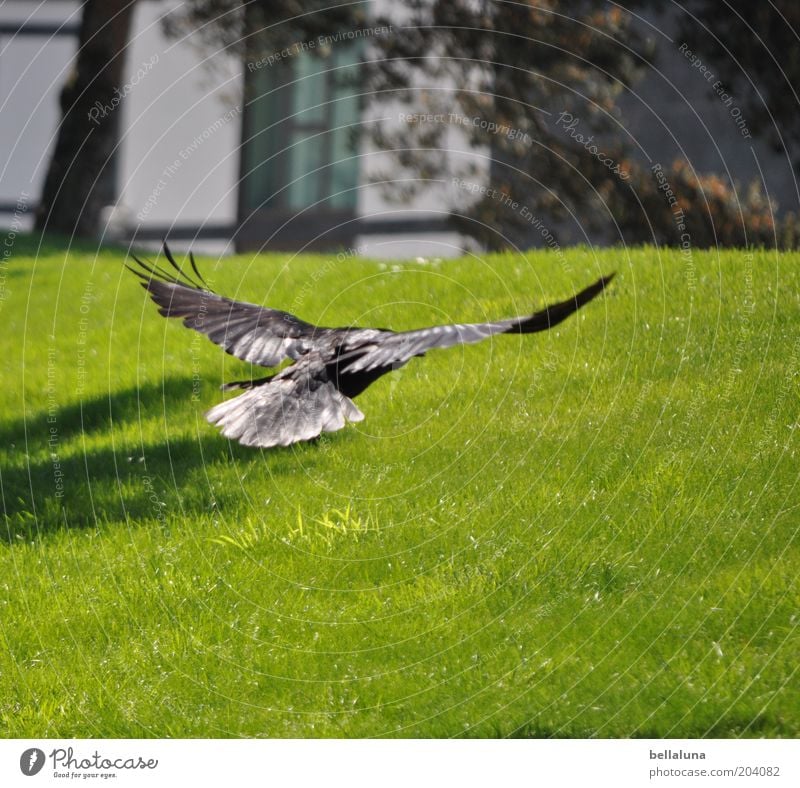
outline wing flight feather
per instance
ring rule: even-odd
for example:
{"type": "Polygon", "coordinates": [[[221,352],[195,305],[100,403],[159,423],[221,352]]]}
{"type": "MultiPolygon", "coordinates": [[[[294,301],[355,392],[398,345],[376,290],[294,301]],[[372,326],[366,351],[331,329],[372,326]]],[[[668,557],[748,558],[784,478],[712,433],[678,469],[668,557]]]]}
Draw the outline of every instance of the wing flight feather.
{"type": "Polygon", "coordinates": [[[403,332],[381,332],[380,336],[372,340],[372,346],[364,352],[356,355],[342,370],[348,373],[367,372],[375,369],[400,366],[415,356],[419,356],[432,349],[442,349],[462,344],[474,344],[494,335],[506,333],[526,334],[550,329],[564,320],[603,291],[614,275],[612,274],[600,279],[571,298],[549,306],[527,317],[518,317],[484,323],[443,325],[403,332]]]}
{"type": "Polygon", "coordinates": [[[139,278],[164,317],[182,319],[184,325],[203,334],[230,354],[245,361],[269,367],[276,366],[287,358],[296,360],[310,349],[310,341],[320,329],[287,312],[222,297],[211,291],[202,280],[193,257],[190,257],[192,268],[202,285],[192,281],[180,270],[165,243],[165,256],[178,275],[174,275],[132,257],[142,270],[129,267],[139,278]]]}

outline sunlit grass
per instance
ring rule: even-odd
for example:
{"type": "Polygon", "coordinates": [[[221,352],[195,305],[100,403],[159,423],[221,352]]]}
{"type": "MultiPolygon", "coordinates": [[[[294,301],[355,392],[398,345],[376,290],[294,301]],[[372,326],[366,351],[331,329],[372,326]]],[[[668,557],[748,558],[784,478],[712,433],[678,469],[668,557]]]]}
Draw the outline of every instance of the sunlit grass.
{"type": "Polygon", "coordinates": [[[581,250],[409,264],[318,256],[264,256],[200,263],[206,277],[224,294],[293,311],[311,322],[406,327],[526,313],[616,270],[612,291],[553,332],[430,354],[377,383],[357,400],[367,420],[312,444],[261,452],[227,443],[201,416],[222,397],[217,385],[251,371],[200,336],[162,318],[123,265],[122,252],[47,249],[37,257],[21,238],[7,268],[1,308],[3,385],[0,391],[0,477],[5,524],[0,545],[0,727],[6,736],[796,736],[800,733],[798,496],[800,401],[800,255],[769,252],[695,252],[690,261],[676,250],[581,250]]]}

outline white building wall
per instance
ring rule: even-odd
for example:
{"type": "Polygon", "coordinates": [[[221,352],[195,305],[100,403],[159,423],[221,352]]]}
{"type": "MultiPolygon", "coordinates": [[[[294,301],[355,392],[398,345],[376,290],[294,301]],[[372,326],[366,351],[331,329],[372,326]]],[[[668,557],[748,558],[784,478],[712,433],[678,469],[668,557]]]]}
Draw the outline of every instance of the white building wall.
{"type": "Polygon", "coordinates": [[[31,209],[38,201],[46,174],[60,116],[59,99],[60,89],[69,74],[76,47],[76,36],[60,35],[54,32],[31,35],[11,32],[24,25],[75,28],[80,20],[80,5],[76,1],[45,4],[12,1],[0,3],[0,26],[9,31],[0,35],[0,205],[12,209],[0,211],[0,226],[28,230],[34,225],[31,209]],[[15,213],[12,208],[18,201],[28,209],[15,213]]]}
{"type": "MultiPolygon", "coordinates": [[[[98,112],[119,112],[121,133],[116,162],[117,203],[107,209],[102,234],[108,239],[133,231],[147,231],[151,237],[180,228],[232,228],[236,225],[243,77],[241,64],[234,58],[209,52],[189,38],[178,41],[165,38],[159,20],[182,3],[178,0],[139,0],[134,14],[133,31],[127,54],[124,81],[118,88],[124,97],[118,107],[98,107],[98,112]]],[[[21,196],[29,209],[38,204],[60,118],[59,93],[70,74],[77,49],[77,30],[80,23],[80,1],[54,0],[37,3],[9,0],[0,4],[0,25],[10,30],[30,24],[62,27],[62,34],[0,34],[0,206],[13,207],[21,196]]],[[[373,173],[387,168],[392,161],[383,153],[362,149],[358,213],[364,217],[395,218],[446,215],[448,189],[424,189],[416,199],[402,206],[385,202],[379,188],[370,184],[373,173]]],[[[444,256],[461,253],[462,239],[454,233],[412,235],[364,235],[357,240],[363,254],[382,256],[444,256]]],[[[20,215],[0,210],[0,226],[30,229],[34,220],[31,209],[20,215]]],[[[224,251],[227,243],[183,241],[175,244],[224,251]]]]}
{"type": "Polygon", "coordinates": [[[122,107],[123,114],[118,205],[130,226],[148,228],[173,226],[234,225],[236,220],[239,147],[241,136],[241,66],[235,59],[222,55],[211,55],[195,47],[191,39],[178,41],[169,40],[162,34],[160,18],[179,3],[173,2],[140,2],[135,13],[134,30],[126,70],[129,82],[136,81],[122,107]]]}
{"type": "MultiPolygon", "coordinates": [[[[142,0],[136,7],[123,84],[118,87],[124,98],[118,107],[98,108],[102,112],[120,112],[122,131],[116,168],[118,201],[107,214],[112,221],[105,234],[118,234],[121,223],[133,228],[168,228],[172,226],[234,225],[236,217],[236,189],[239,163],[238,150],[241,133],[241,68],[233,58],[213,57],[213,71],[207,66],[207,54],[196,49],[190,40],[177,42],[164,38],[159,19],[179,4],[177,0],[159,1],[142,0]]],[[[38,203],[60,120],[59,93],[72,68],[77,46],[77,28],[80,23],[80,3],[64,1],[37,3],[15,1],[0,3],[0,26],[7,29],[65,25],[71,34],[9,33],[0,35],[0,204],[10,207],[22,196],[30,208],[38,203]]],[[[8,210],[0,212],[0,225],[30,229],[34,220],[30,210],[20,218],[8,210]]]]}

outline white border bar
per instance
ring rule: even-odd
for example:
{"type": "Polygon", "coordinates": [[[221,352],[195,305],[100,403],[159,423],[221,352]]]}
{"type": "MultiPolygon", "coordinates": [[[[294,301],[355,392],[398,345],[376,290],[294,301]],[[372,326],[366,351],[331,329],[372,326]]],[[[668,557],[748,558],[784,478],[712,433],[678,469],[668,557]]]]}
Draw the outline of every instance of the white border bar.
{"type": "Polygon", "coordinates": [[[420,788],[427,786],[495,786],[527,788],[556,785],[619,788],[649,786],[688,785],[789,787],[800,786],[800,741],[784,740],[268,740],[0,740],[0,786],[100,785],[172,787],[181,785],[264,786],[311,788],[420,788]],[[44,766],[34,775],[26,777],[21,768],[20,757],[34,747],[45,754],[44,766]],[[718,770],[734,770],[726,776],[718,770]]]}

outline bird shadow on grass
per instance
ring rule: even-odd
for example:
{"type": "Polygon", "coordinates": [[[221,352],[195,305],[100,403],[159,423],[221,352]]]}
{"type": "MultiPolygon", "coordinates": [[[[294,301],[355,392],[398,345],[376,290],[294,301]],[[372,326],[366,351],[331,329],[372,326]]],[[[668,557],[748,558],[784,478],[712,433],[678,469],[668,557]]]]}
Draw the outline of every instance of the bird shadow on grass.
{"type": "Polygon", "coordinates": [[[191,401],[192,378],[172,378],[156,383],[149,383],[46,411],[37,411],[26,417],[0,425],[0,445],[7,455],[0,468],[0,497],[5,523],[0,529],[0,539],[10,543],[27,540],[61,529],[97,527],[112,522],[152,521],[165,527],[172,517],[208,516],[248,501],[241,480],[255,470],[258,478],[280,477],[315,464],[320,458],[313,445],[263,450],[242,447],[222,437],[204,421],[191,401]],[[154,415],[162,426],[159,437],[143,437],[143,430],[131,431],[130,426],[148,421],[147,434],[151,434],[154,415]],[[186,423],[197,424],[196,434],[187,434],[186,423]]]}

